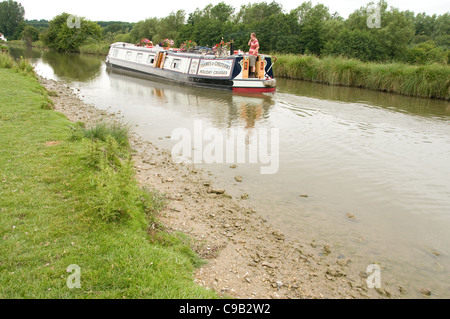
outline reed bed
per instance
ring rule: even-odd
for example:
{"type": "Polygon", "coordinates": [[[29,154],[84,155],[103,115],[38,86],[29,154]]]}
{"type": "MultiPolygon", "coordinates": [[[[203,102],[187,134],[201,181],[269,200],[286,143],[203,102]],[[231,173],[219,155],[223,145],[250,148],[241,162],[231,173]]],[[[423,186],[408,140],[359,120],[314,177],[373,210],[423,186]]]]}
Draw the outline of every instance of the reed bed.
{"type": "Polygon", "coordinates": [[[334,85],[338,85],[363,88],[412,96],[433,98],[450,100],[450,67],[446,65],[436,64],[417,66],[399,63],[390,63],[386,64],[376,63],[366,63],[358,60],[339,57],[332,57],[318,58],[314,56],[303,55],[278,55],[278,60],[274,67],[275,76],[309,81],[334,85]]]}

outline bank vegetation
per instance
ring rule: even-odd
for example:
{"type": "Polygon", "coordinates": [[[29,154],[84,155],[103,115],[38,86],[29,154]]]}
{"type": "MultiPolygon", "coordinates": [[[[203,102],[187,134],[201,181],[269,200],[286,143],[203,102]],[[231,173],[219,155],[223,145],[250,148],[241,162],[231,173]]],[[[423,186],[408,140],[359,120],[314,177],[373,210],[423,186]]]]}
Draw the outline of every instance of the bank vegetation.
{"type": "Polygon", "coordinates": [[[146,38],[158,45],[165,39],[173,39],[177,47],[189,40],[200,46],[212,47],[223,39],[234,42],[235,49],[248,50],[247,43],[251,32],[256,32],[263,53],[271,53],[280,57],[274,68],[278,77],[286,77],[331,84],[354,86],[415,96],[448,99],[449,83],[445,79],[449,72],[450,44],[450,12],[444,12],[440,15],[402,11],[382,0],[377,3],[372,2],[356,10],[346,19],[322,4],[313,5],[311,1],[303,3],[288,12],[284,10],[282,4],[275,1],[246,4],[237,9],[223,2],[187,13],[182,9],[162,18],[150,17],[136,23],[109,21],[93,22],[79,16],[80,28],[67,24],[70,14],[62,13],[50,21],[42,20],[20,22],[12,36],[30,45],[45,46],[56,50],[106,55],[112,42],[137,43],[146,38]],[[374,25],[374,11],[377,7],[379,11],[379,25],[374,25]]]}
{"type": "Polygon", "coordinates": [[[437,63],[425,65],[410,65],[403,63],[387,63],[383,64],[371,62],[364,62],[354,59],[350,59],[342,57],[330,57],[318,58],[314,56],[284,55],[279,55],[276,69],[274,66],[275,76],[328,84],[362,88],[419,97],[423,97],[450,100],[450,67],[437,64],[437,63]]]}
{"type": "Polygon", "coordinates": [[[216,298],[217,294],[196,284],[193,277],[193,270],[203,262],[190,248],[190,240],[183,234],[166,232],[157,219],[166,202],[164,195],[153,189],[140,187],[135,177],[127,128],[114,123],[100,123],[88,128],[82,123],[72,123],[62,114],[54,111],[52,99],[59,92],[48,91],[40,85],[31,65],[26,60],[16,61],[5,53],[0,53],[0,191],[1,195],[0,210],[2,217],[0,223],[0,298],[48,298],[52,299],[79,298],[155,298],[159,299],[180,298],[216,298]],[[80,277],[76,278],[76,268],[80,277]]]}

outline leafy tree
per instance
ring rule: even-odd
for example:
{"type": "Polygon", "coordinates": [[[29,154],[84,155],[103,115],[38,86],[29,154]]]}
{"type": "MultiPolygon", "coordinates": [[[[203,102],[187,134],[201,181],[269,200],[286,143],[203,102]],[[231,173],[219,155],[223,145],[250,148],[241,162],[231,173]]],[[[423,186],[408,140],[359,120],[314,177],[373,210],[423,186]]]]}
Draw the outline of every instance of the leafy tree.
{"type": "Polygon", "coordinates": [[[383,15],[382,24],[382,28],[377,29],[376,35],[378,36],[378,40],[382,46],[386,54],[393,59],[402,59],[407,50],[407,46],[413,37],[415,32],[413,22],[406,18],[404,14],[397,9],[392,9],[383,15]]]}
{"type": "Polygon", "coordinates": [[[84,44],[97,42],[102,39],[102,30],[100,26],[94,22],[81,18],[79,19],[79,25],[70,21],[71,14],[66,13],[62,13],[50,21],[49,27],[43,38],[44,44],[59,51],[79,51],[79,47],[84,44]]]}
{"type": "Polygon", "coordinates": [[[159,20],[158,24],[156,26],[156,34],[153,35],[153,40],[156,44],[167,38],[173,40],[177,38],[179,33],[185,22],[185,10],[178,10],[177,12],[173,12],[168,16],[159,20]]]}
{"type": "Polygon", "coordinates": [[[447,62],[446,52],[441,48],[436,46],[435,42],[431,40],[424,42],[419,44],[411,48],[409,48],[405,56],[405,62],[412,64],[417,64],[421,65],[425,64],[434,63],[446,64],[447,62]]]}
{"type": "Polygon", "coordinates": [[[449,14],[448,12],[444,14],[439,16],[436,20],[436,24],[432,36],[438,46],[442,46],[446,49],[450,49],[450,12],[449,14]]]}
{"type": "Polygon", "coordinates": [[[368,9],[375,5],[374,3],[370,3],[366,6],[361,8],[350,15],[345,24],[348,29],[353,30],[365,30],[371,34],[383,48],[383,55],[390,59],[395,59],[399,60],[403,59],[408,47],[408,45],[412,40],[415,34],[414,22],[411,16],[410,12],[400,12],[398,9],[392,8],[388,10],[387,2],[382,0],[378,4],[381,16],[381,28],[371,28],[367,25],[367,21],[372,11],[368,9]]]}
{"type": "Polygon", "coordinates": [[[97,22],[102,27],[103,31],[103,37],[104,41],[111,43],[118,42],[130,42],[129,38],[131,37],[129,33],[132,28],[133,24],[126,22],[97,22]]]}
{"type": "MultiPolygon", "coordinates": [[[[202,46],[213,46],[223,38],[227,42],[234,39],[235,49],[247,50],[250,33],[255,32],[260,42],[260,51],[265,53],[276,52],[299,54],[332,55],[341,55],[366,61],[407,61],[417,64],[438,62],[443,63],[450,54],[450,18],[449,13],[438,16],[399,10],[388,6],[385,0],[371,2],[355,11],[345,20],[336,12],[330,13],[328,8],[322,4],[313,5],[311,1],[304,2],[289,12],[284,12],[281,4],[275,1],[267,2],[245,3],[237,10],[224,2],[209,4],[202,9],[197,8],[194,12],[187,14],[182,10],[177,11],[164,18],[150,18],[134,24],[123,22],[99,22],[102,28],[105,42],[138,42],[143,38],[148,38],[156,44],[167,38],[173,39],[178,46],[184,42],[190,40],[202,46]],[[380,8],[381,20],[381,28],[372,28],[368,26],[368,19],[373,12],[369,9],[376,6],[380,8]]],[[[98,41],[100,36],[90,28],[71,29],[64,26],[67,15],[53,19],[44,38],[50,46],[62,50],[75,50],[81,43],[98,41]]],[[[15,32],[21,32],[25,25],[20,22],[15,32]]],[[[42,21],[34,21],[29,23],[40,28],[42,21]]],[[[82,20],[85,27],[93,22],[82,20]]]]}
{"type": "Polygon", "coordinates": [[[345,23],[340,16],[331,16],[333,17],[329,20],[324,21],[323,28],[323,38],[325,43],[328,43],[334,41],[338,36],[345,28],[345,23]]]}
{"type": "Polygon", "coordinates": [[[384,57],[382,48],[378,41],[374,38],[372,34],[367,31],[357,30],[350,31],[349,29],[343,29],[336,39],[327,43],[322,53],[325,55],[342,55],[349,58],[353,58],[365,61],[372,61],[383,60],[384,57]]]}
{"type": "Polygon", "coordinates": [[[415,34],[416,35],[425,35],[429,37],[433,35],[436,23],[436,16],[437,15],[429,16],[424,13],[420,13],[414,18],[415,34]]]}
{"type": "Polygon", "coordinates": [[[104,35],[110,34],[127,33],[129,32],[131,28],[128,23],[112,23],[104,27],[103,31],[104,35]]]}
{"type": "Polygon", "coordinates": [[[24,19],[25,11],[22,5],[12,0],[0,2],[0,31],[8,38],[12,40],[17,39],[20,35],[21,30],[18,30],[19,27],[23,28],[24,19]]]}
{"type": "Polygon", "coordinates": [[[216,20],[219,21],[225,22],[230,19],[234,13],[235,9],[231,6],[224,3],[225,2],[220,2],[220,3],[210,9],[211,18],[216,20]]]}
{"type": "Polygon", "coordinates": [[[258,3],[254,3],[246,5],[242,5],[240,10],[236,17],[236,21],[245,25],[252,26],[250,25],[261,23],[265,23],[270,16],[279,14],[283,13],[282,5],[274,1],[270,3],[262,2],[258,3]]]}
{"type": "Polygon", "coordinates": [[[49,26],[49,21],[48,21],[44,19],[39,20],[33,19],[35,20],[25,20],[25,23],[28,25],[34,26],[36,28],[40,31],[46,30],[49,26]]]}
{"type": "Polygon", "coordinates": [[[39,31],[36,27],[29,25],[27,25],[23,30],[21,35],[21,39],[25,41],[27,45],[27,46],[31,46],[32,42],[40,40],[39,39],[39,31]]]}
{"type": "Polygon", "coordinates": [[[201,46],[212,46],[220,42],[223,36],[227,42],[236,36],[234,26],[231,22],[233,18],[234,8],[222,2],[214,6],[211,4],[207,5],[203,10],[197,9],[187,17],[187,24],[180,28],[178,44],[189,39],[201,46]]]}
{"type": "Polygon", "coordinates": [[[136,23],[130,33],[133,42],[138,42],[141,38],[146,38],[150,39],[153,43],[157,44],[167,38],[173,40],[177,39],[185,24],[185,14],[184,10],[178,10],[177,12],[173,12],[168,16],[164,18],[160,19],[155,17],[147,19],[143,21],[136,23]]]}
{"type": "MultiPolygon", "coordinates": [[[[257,34],[260,44],[260,52],[279,52],[288,53],[299,52],[300,48],[300,44],[298,36],[299,29],[296,17],[288,13],[277,12],[273,14],[267,18],[266,17],[265,23],[258,23],[257,34]]],[[[247,43],[250,36],[249,32],[245,37],[247,49],[248,49],[247,43]]]]}
{"type": "MultiPolygon", "coordinates": [[[[262,2],[260,3],[254,3],[246,5],[242,5],[238,13],[231,18],[232,28],[232,34],[231,36],[235,41],[236,48],[240,48],[245,51],[249,51],[248,43],[251,33],[255,32],[260,44],[260,51],[268,52],[275,48],[280,37],[289,35],[289,28],[288,23],[285,18],[281,4],[272,1],[271,3],[262,2]],[[288,34],[283,34],[283,32],[288,32],[288,34]]],[[[288,40],[284,41],[280,41],[280,43],[287,43],[288,40]]]]}
{"type": "Polygon", "coordinates": [[[155,18],[150,18],[143,21],[140,21],[134,25],[133,29],[131,30],[130,35],[132,42],[137,43],[140,39],[145,38],[147,38],[155,42],[153,37],[157,32],[157,26],[159,22],[159,19],[155,18]]]}
{"type": "Polygon", "coordinates": [[[331,15],[328,8],[321,4],[319,4],[313,7],[311,1],[305,2],[291,12],[291,13],[297,16],[300,28],[299,40],[301,44],[301,53],[310,53],[319,55],[325,44],[324,38],[326,32],[324,28],[326,21],[331,19],[331,15]]]}
{"type": "Polygon", "coordinates": [[[348,19],[344,22],[347,29],[354,30],[368,30],[373,33],[377,32],[378,28],[371,28],[367,25],[367,21],[369,17],[372,12],[370,9],[376,7],[374,6],[380,7],[381,21],[383,23],[384,15],[387,11],[388,5],[386,1],[380,0],[377,5],[373,2],[368,3],[367,5],[356,10],[351,14],[350,14],[348,19]]]}
{"type": "Polygon", "coordinates": [[[213,46],[221,41],[221,35],[223,34],[222,25],[213,20],[205,19],[199,22],[196,26],[192,35],[193,40],[199,44],[199,45],[212,47],[213,46]]]}

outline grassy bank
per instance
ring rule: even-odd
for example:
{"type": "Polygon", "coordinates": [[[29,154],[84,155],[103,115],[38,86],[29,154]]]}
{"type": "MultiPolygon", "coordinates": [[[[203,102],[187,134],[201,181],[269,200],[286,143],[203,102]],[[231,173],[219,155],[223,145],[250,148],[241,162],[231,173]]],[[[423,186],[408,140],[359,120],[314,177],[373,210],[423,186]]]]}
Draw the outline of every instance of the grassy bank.
{"type": "MultiPolygon", "coordinates": [[[[108,42],[103,42],[99,43],[96,43],[83,45],[79,47],[79,49],[76,53],[92,54],[105,56],[108,54],[110,45],[112,45],[108,42]]],[[[48,47],[41,41],[31,42],[31,47],[39,49],[48,49],[48,47]]],[[[16,40],[14,41],[8,42],[9,47],[10,46],[23,47],[27,46],[25,42],[20,40],[16,40]]],[[[1,48],[0,46],[0,50],[1,52],[1,48]]]]}
{"type": "MultiPolygon", "coordinates": [[[[385,64],[362,61],[340,57],[328,57],[318,58],[314,56],[303,55],[277,54],[278,59],[274,66],[274,73],[276,77],[295,79],[327,84],[361,88],[418,97],[433,98],[450,100],[450,66],[441,64],[431,64],[419,66],[400,63],[391,63],[385,64]]],[[[109,51],[110,41],[84,45],[79,48],[80,53],[106,56],[109,51]]],[[[33,42],[33,47],[43,48],[43,42],[33,42]]],[[[16,41],[11,45],[25,45],[24,41],[16,41]]]]}
{"type": "Polygon", "coordinates": [[[23,75],[27,75],[31,77],[35,77],[35,74],[33,68],[27,61],[22,58],[21,59],[20,61],[16,61],[6,52],[4,53],[0,53],[0,69],[9,69],[15,72],[23,75]]]}
{"type": "Polygon", "coordinates": [[[80,53],[91,54],[106,56],[109,52],[110,43],[96,43],[94,44],[90,44],[84,45],[79,48],[80,53]]]}
{"type": "Polygon", "coordinates": [[[436,98],[450,100],[450,67],[436,64],[420,66],[415,66],[397,63],[386,64],[370,63],[365,63],[357,60],[342,58],[331,57],[319,58],[312,56],[286,55],[277,55],[278,60],[274,66],[275,76],[309,81],[334,85],[350,86],[420,97],[436,98]]]}
{"type": "Polygon", "coordinates": [[[181,234],[171,235],[163,231],[148,231],[158,226],[157,213],[164,203],[163,199],[156,191],[140,189],[135,179],[128,145],[127,132],[123,128],[100,125],[92,129],[85,129],[68,121],[63,115],[52,110],[49,97],[57,92],[47,92],[29,72],[26,62],[10,65],[11,61],[7,55],[0,55],[0,194],[0,298],[215,298],[214,293],[193,283],[193,271],[201,262],[185,243],[186,239],[181,234]],[[66,269],[74,264],[79,266],[81,288],[68,289],[67,282],[71,274],[66,269]]]}

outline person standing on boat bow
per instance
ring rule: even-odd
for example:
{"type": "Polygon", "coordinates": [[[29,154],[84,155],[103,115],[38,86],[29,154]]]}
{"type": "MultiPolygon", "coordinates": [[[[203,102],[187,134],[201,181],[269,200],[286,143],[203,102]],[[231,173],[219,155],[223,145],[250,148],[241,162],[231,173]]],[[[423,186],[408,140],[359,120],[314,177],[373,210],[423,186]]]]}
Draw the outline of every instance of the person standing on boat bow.
{"type": "Polygon", "coordinates": [[[248,44],[250,47],[249,53],[250,57],[250,76],[248,77],[254,78],[255,76],[255,71],[256,59],[258,55],[259,46],[259,42],[257,38],[255,33],[251,33],[251,38],[248,43],[248,44]]]}

